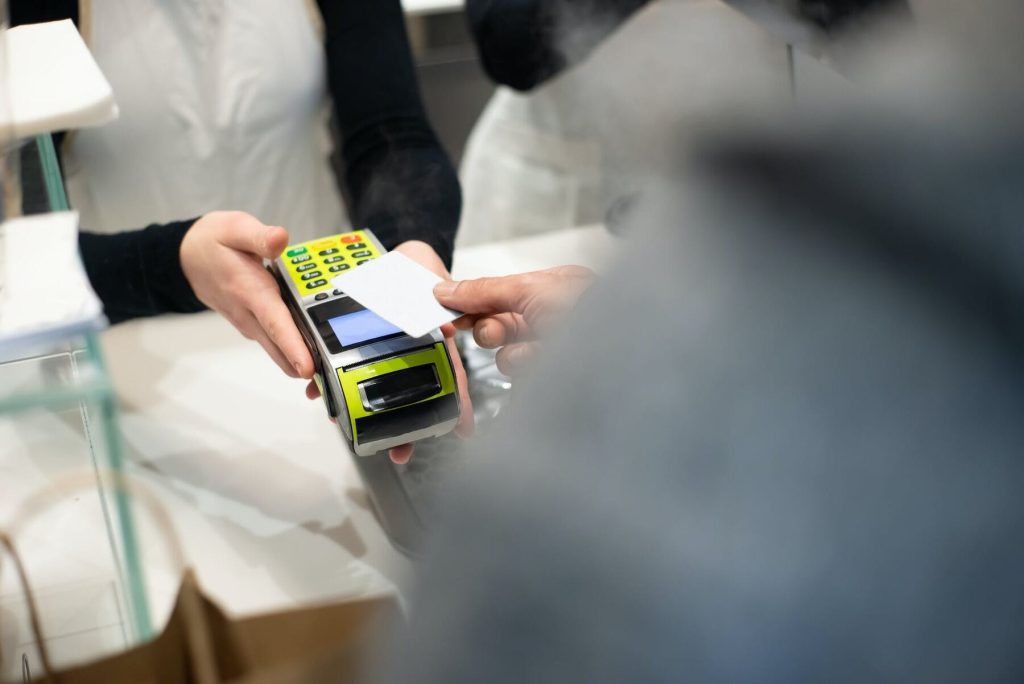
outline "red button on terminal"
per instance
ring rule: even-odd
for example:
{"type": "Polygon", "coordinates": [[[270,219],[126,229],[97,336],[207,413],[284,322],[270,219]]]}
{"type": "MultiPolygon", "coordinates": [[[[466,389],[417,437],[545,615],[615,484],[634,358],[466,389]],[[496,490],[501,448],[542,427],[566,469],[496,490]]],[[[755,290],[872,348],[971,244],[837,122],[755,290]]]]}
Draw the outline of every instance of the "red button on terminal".
{"type": "Polygon", "coordinates": [[[345,235],[340,238],[341,242],[346,244],[355,243],[362,241],[362,236],[359,234],[353,234],[351,235],[345,235]]]}

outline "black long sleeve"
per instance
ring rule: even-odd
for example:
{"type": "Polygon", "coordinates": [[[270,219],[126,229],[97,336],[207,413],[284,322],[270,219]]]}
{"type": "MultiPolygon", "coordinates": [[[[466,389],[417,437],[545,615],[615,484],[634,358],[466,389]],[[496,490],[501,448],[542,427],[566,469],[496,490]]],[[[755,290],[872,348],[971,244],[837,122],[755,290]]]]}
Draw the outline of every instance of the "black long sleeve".
{"type": "MultiPolygon", "coordinates": [[[[524,91],[530,90],[584,59],[603,40],[650,0],[467,0],[466,8],[469,21],[485,71],[496,82],[524,91]]],[[[829,34],[844,31],[864,17],[881,12],[910,16],[908,0],[799,0],[794,7],[798,16],[829,34]]],[[[766,6],[771,4],[769,0],[745,0],[731,4],[747,6],[766,6]]]]}
{"type": "Polygon", "coordinates": [[[522,91],[530,90],[586,57],[602,40],[650,0],[467,0],[466,11],[484,69],[491,78],[497,82],[522,91]]]}
{"type": "Polygon", "coordinates": [[[131,319],[171,312],[192,313],[206,308],[196,297],[183,272],[180,261],[180,247],[183,237],[194,221],[182,221],[163,225],[153,225],[141,230],[106,235],[83,232],[79,234],[79,248],[90,283],[104,305],[105,314],[112,324],[131,319]]]}
{"type": "Polygon", "coordinates": [[[317,0],[325,24],[325,44],[329,87],[342,139],[342,156],[350,202],[350,215],[355,225],[370,227],[388,249],[407,239],[419,239],[431,245],[449,267],[461,208],[461,195],[456,171],[429,124],[420,98],[400,0],[317,0]]]}

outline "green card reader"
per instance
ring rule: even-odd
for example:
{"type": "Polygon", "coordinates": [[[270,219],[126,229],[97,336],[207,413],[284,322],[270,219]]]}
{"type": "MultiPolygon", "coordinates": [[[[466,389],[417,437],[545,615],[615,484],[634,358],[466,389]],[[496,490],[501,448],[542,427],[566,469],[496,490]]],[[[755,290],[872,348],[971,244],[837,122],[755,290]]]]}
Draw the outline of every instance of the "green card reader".
{"type": "Polygon", "coordinates": [[[440,329],[414,339],[332,286],[329,281],[338,274],[387,253],[371,231],[363,229],[289,246],[270,266],[284,298],[313,356],[316,381],[330,416],[336,419],[354,454],[365,457],[394,446],[450,432],[457,424],[460,408],[452,364],[440,329]]]}

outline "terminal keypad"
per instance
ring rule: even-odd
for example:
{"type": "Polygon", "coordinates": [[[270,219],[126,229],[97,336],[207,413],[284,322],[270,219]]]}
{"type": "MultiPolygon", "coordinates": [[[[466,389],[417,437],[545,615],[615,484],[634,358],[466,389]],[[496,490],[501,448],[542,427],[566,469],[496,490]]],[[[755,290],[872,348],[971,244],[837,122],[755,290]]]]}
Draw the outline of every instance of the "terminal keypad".
{"type": "Polygon", "coordinates": [[[287,247],[283,259],[293,280],[307,296],[313,296],[318,302],[333,295],[331,291],[330,278],[355,266],[361,265],[383,254],[362,230],[318,239],[287,247]]]}

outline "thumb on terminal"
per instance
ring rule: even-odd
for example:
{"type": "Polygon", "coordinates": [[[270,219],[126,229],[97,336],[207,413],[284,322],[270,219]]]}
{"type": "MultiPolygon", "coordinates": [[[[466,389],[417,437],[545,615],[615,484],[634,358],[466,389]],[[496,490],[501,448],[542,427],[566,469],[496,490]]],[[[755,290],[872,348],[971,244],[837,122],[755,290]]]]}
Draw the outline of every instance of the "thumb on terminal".
{"type": "Polygon", "coordinates": [[[260,247],[256,252],[262,257],[268,259],[274,259],[280,255],[288,243],[288,234],[286,230],[279,226],[267,226],[263,232],[263,237],[260,247]]]}

